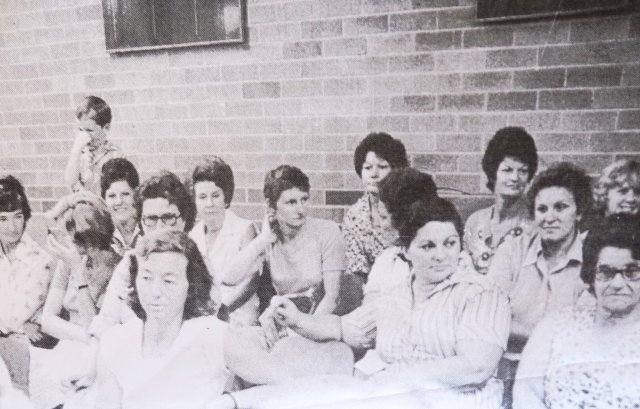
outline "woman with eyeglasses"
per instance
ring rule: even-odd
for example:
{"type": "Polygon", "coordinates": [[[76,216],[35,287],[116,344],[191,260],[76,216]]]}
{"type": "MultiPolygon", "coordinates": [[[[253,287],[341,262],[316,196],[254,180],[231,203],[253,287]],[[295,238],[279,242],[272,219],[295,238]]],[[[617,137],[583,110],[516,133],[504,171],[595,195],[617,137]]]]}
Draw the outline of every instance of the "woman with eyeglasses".
{"type": "Polygon", "coordinates": [[[610,218],[607,223],[590,232],[584,244],[584,261],[581,271],[582,278],[595,298],[595,302],[564,310],[549,316],[540,323],[531,336],[523,352],[514,390],[514,409],[600,408],[636,408],[640,402],[640,389],[637,384],[640,377],[640,354],[637,347],[640,342],[640,229],[628,214],[615,219],[610,218]]]}
{"type": "Polygon", "coordinates": [[[67,393],[71,393],[73,388],[62,388],[61,381],[76,363],[90,360],[94,351],[91,345],[88,329],[93,318],[100,309],[106,288],[116,266],[122,258],[110,245],[115,228],[106,204],[97,196],[87,191],[82,191],[64,199],[67,208],[59,207],[60,213],[52,215],[65,232],[51,228],[47,241],[50,249],[59,260],[51,286],[43,309],[42,322],[43,331],[60,340],[53,351],[34,348],[31,352],[32,368],[30,379],[31,396],[38,407],[53,407],[63,402],[67,393]]]}
{"type": "Polygon", "coordinates": [[[508,127],[498,130],[489,142],[482,160],[482,168],[487,178],[487,187],[493,192],[495,199],[494,205],[477,211],[466,220],[464,237],[465,247],[470,254],[477,271],[482,274],[486,274],[495,249],[509,237],[517,237],[527,230],[530,224],[530,217],[524,196],[525,188],[536,173],[538,164],[537,150],[533,138],[522,127],[508,127]]]}

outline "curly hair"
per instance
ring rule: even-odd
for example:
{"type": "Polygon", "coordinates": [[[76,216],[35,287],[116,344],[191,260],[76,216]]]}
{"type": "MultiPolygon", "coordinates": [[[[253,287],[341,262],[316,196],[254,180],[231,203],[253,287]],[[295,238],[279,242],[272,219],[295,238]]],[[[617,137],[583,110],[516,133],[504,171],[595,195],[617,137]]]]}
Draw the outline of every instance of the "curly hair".
{"type": "Polygon", "coordinates": [[[430,200],[419,200],[412,203],[402,215],[400,220],[392,221],[399,234],[398,243],[401,247],[407,248],[414,239],[421,228],[428,223],[433,221],[442,222],[449,222],[453,224],[460,238],[463,238],[463,225],[462,220],[454,205],[450,201],[437,197],[430,200]]]}
{"type": "Polygon", "coordinates": [[[432,177],[428,174],[409,167],[393,169],[386,178],[381,182],[379,192],[380,201],[384,204],[391,217],[392,224],[396,229],[400,231],[409,218],[412,211],[411,206],[416,202],[422,201],[428,203],[437,197],[437,188],[432,177]]]}
{"type": "Polygon", "coordinates": [[[583,169],[567,162],[559,162],[553,164],[547,169],[536,176],[533,181],[527,193],[527,198],[530,215],[533,217],[535,212],[535,198],[542,189],[553,187],[561,187],[566,189],[572,194],[576,204],[578,215],[584,215],[589,211],[592,203],[591,180],[583,169]]]}
{"type": "Polygon", "coordinates": [[[103,127],[111,123],[112,117],[111,109],[107,103],[101,98],[94,96],[86,96],[76,110],[76,118],[80,119],[84,116],[86,116],[94,121],[98,126],[103,127]]]}
{"type": "Polygon", "coordinates": [[[373,151],[379,157],[388,162],[392,169],[409,166],[406,150],[404,144],[399,140],[384,132],[371,132],[356,147],[353,160],[356,173],[361,177],[362,168],[368,153],[373,151]]]}
{"type": "Polygon", "coordinates": [[[633,160],[622,159],[615,162],[606,167],[594,185],[593,191],[594,205],[594,210],[604,213],[607,207],[608,201],[608,194],[609,190],[616,187],[620,187],[626,183],[637,192],[640,192],[640,163],[633,160]]]}
{"type": "Polygon", "coordinates": [[[148,179],[136,189],[135,202],[137,213],[142,216],[142,209],[144,201],[148,199],[163,198],[167,200],[170,204],[174,204],[178,208],[181,217],[185,222],[185,231],[190,231],[194,225],[196,212],[196,208],[192,197],[186,187],[174,173],[167,171],[161,171],[160,173],[148,179]]]}
{"type": "Polygon", "coordinates": [[[531,135],[523,127],[506,127],[497,131],[489,142],[484,154],[482,161],[482,168],[487,178],[487,186],[489,190],[494,191],[497,171],[500,164],[506,157],[511,157],[527,165],[529,172],[529,182],[537,172],[538,164],[538,158],[536,145],[531,135]]]}
{"type": "Polygon", "coordinates": [[[280,195],[285,191],[293,188],[297,188],[302,191],[308,193],[310,190],[310,185],[308,176],[297,167],[288,165],[281,165],[266,174],[263,192],[266,199],[270,207],[275,208],[280,195]]]}
{"type": "Polygon", "coordinates": [[[590,293],[594,294],[594,288],[595,274],[601,250],[606,247],[613,247],[623,249],[629,249],[634,260],[640,261],[640,224],[634,216],[624,214],[610,216],[607,220],[607,222],[590,231],[583,245],[583,262],[580,273],[582,280],[588,285],[590,293]]]}
{"type": "Polygon", "coordinates": [[[25,190],[23,186],[18,179],[11,175],[6,175],[0,179],[0,212],[9,212],[22,211],[24,218],[25,226],[31,215],[31,210],[25,190]]]}
{"type": "Polygon", "coordinates": [[[197,165],[193,171],[190,183],[192,191],[197,183],[206,181],[215,183],[222,190],[224,197],[224,201],[227,208],[230,206],[234,193],[235,186],[233,173],[231,168],[224,160],[217,156],[208,157],[202,164],[197,165]]]}
{"type": "Polygon", "coordinates": [[[188,289],[184,307],[183,320],[215,314],[216,308],[210,294],[213,282],[205,263],[196,245],[185,232],[170,231],[163,229],[141,237],[136,246],[135,253],[130,255],[130,278],[134,288],[129,300],[130,305],[135,314],[142,320],[146,320],[146,313],[141,305],[136,284],[140,260],[148,258],[150,254],[155,253],[173,252],[184,255],[187,260],[186,275],[188,283],[188,289]]]}
{"type": "Polygon", "coordinates": [[[137,188],[140,183],[139,175],[134,165],[128,160],[124,158],[115,158],[109,160],[102,166],[100,182],[101,188],[101,196],[104,200],[107,191],[113,183],[120,181],[124,181],[133,189],[137,188]]]}

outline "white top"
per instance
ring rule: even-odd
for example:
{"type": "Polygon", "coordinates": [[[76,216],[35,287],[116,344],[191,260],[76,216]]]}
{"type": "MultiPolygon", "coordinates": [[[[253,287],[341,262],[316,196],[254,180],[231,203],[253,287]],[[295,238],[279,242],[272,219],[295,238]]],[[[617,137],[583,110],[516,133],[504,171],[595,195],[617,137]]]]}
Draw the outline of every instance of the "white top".
{"type": "MultiPolygon", "coordinates": [[[[189,319],[184,322],[178,336],[169,350],[164,356],[156,358],[147,358],[142,355],[142,343],[143,323],[138,317],[126,323],[112,328],[103,335],[99,356],[99,367],[109,371],[113,374],[122,392],[121,409],[201,409],[207,403],[222,393],[230,374],[225,367],[223,345],[227,324],[212,316],[189,319]]],[[[106,402],[99,402],[97,407],[111,407],[106,402]]]]}

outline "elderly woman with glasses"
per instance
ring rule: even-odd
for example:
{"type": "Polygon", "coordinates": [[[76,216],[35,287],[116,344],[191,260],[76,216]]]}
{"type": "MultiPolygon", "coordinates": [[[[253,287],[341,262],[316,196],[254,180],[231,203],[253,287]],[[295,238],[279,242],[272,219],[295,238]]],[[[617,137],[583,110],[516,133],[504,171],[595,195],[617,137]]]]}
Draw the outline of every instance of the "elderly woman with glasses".
{"type": "Polygon", "coordinates": [[[640,356],[637,351],[640,340],[640,229],[627,214],[617,219],[612,219],[589,234],[584,245],[584,261],[581,272],[582,278],[595,298],[595,302],[564,310],[545,318],[533,332],[523,353],[514,390],[514,409],[596,408],[635,408],[640,401],[640,390],[636,381],[640,378],[640,356]]]}

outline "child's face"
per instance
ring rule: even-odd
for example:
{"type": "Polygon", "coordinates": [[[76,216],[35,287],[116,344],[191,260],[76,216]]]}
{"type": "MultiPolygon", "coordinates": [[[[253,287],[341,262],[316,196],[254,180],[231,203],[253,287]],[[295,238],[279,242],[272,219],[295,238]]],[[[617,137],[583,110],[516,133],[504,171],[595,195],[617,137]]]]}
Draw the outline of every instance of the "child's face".
{"type": "Polygon", "coordinates": [[[102,127],[93,120],[86,115],[82,115],[81,118],[76,120],[76,134],[85,134],[89,136],[91,140],[91,145],[96,146],[105,141],[107,137],[107,133],[109,129],[109,123],[102,127]]]}

